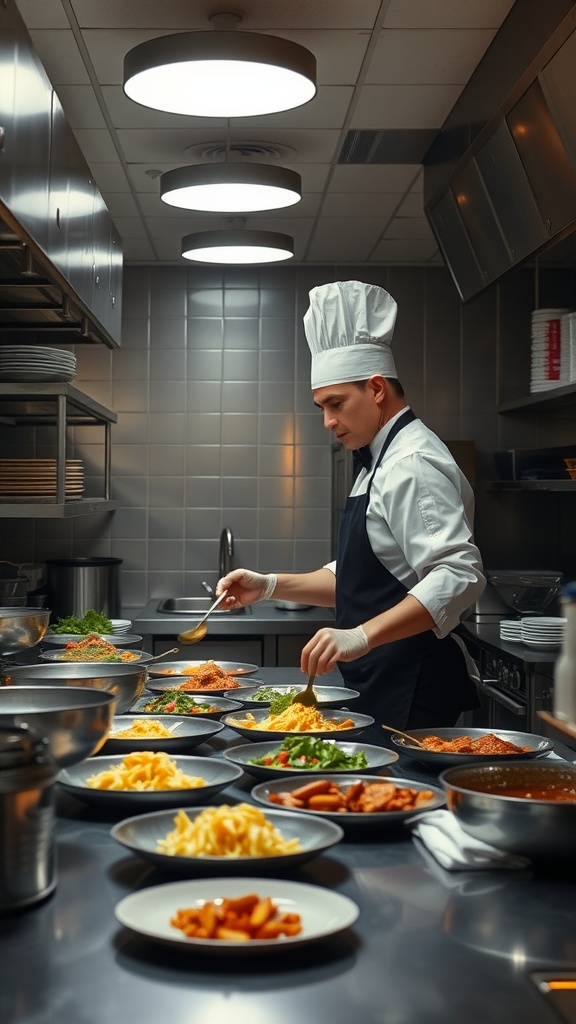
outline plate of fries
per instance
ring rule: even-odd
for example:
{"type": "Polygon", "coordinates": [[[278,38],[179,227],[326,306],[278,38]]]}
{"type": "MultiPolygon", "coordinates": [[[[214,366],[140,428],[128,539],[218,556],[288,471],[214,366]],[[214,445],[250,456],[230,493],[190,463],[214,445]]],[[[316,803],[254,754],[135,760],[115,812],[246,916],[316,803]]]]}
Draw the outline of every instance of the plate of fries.
{"type": "Polygon", "coordinates": [[[142,936],[196,954],[249,956],[255,954],[283,952],[338,934],[353,926],[359,915],[359,908],[351,899],[330,889],[306,883],[269,878],[243,876],[180,881],[147,888],[130,894],[116,904],[115,915],[120,924],[142,936]],[[187,934],[175,923],[185,916],[193,921],[197,912],[207,919],[206,937],[187,934]],[[268,920],[264,926],[270,937],[262,938],[262,926],[238,928],[237,923],[239,915],[246,919],[245,908],[251,906],[250,916],[260,920],[268,914],[268,920]],[[248,934],[248,938],[217,938],[213,921],[221,915],[230,915],[224,933],[248,934]],[[288,919],[288,934],[274,929],[274,923],[288,919]]]}
{"type": "Polygon", "coordinates": [[[258,783],[251,791],[252,798],[266,807],[266,814],[271,807],[301,815],[321,816],[342,826],[345,830],[352,827],[375,827],[379,828],[397,825],[417,813],[444,805],[446,801],[444,790],[427,783],[392,777],[376,777],[368,775],[343,775],[331,774],[304,781],[302,775],[258,783]]]}
{"type": "Polygon", "coordinates": [[[251,874],[256,871],[265,873],[292,868],[308,861],[342,840],[343,831],[338,824],[310,815],[298,815],[274,808],[264,809],[246,803],[201,807],[187,807],[183,799],[177,811],[162,810],[132,817],[119,822],[112,829],[112,837],[136,854],[167,871],[178,874],[251,874]]]}

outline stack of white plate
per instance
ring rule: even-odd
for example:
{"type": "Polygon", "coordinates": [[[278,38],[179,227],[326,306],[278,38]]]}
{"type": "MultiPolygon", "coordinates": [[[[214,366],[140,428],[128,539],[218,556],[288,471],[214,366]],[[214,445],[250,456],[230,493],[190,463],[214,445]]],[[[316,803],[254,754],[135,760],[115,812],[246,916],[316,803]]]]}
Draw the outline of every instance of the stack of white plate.
{"type": "MultiPolygon", "coordinates": [[[[15,459],[0,459],[0,500],[17,502],[38,501],[56,497],[57,483],[57,459],[15,459]]],[[[65,470],[65,499],[81,499],[84,490],[83,460],[67,459],[65,470]]]]}
{"type": "Polygon", "coordinates": [[[576,381],[576,312],[570,312],[561,317],[561,347],[560,380],[561,384],[564,385],[576,381]]]}
{"type": "Polygon", "coordinates": [[[558,617],[535,616],[521,618],[522,634],[522,642],[527,645],[542,648],[558,648],[562,643],[566,619],[558,617]]]}
{"type": "Polygon", "coordinates": [[[74,379],[76,375],[76,357],[73,352],[42,346],[10,345],[1,345],[0,350],[0,382],[68,382],[74,379]]]}
{"type": "Polygon", "coordinates": [[[504,640],[515,642],[522,642],[522,625],[521,620],[517,619],[518,620],[501,620],[500,624],[500,638],[504,640]]]}
{"type": "Polygon", "coordinates": [[[532,337],[531,376],[530,392],[534,393],[555,388],[561,386],[560,373],[561,345],[561,316],[571,311],[560,307],[533,310],[531,332],[532,337]]]}
{"type": "Polygon", "coordinates": [[[111,619],[112,627],[112,633],[115,635],[123,635],[128,633],[132,625],[131,620],[121,619],[111,619]]]}

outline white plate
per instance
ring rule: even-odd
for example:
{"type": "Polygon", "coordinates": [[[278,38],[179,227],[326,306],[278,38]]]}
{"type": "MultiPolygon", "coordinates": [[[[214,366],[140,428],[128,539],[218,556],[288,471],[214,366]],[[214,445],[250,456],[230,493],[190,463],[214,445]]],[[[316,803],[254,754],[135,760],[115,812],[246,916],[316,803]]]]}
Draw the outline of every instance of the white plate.
{"type": "MultiPolygon", "coordinates": [[[[298,839],[302,848],[296,852],[239,857],[217,856],[197,856],[171,855],[156,851],[157,843],[174,829],[175,810],[164,810],[129,818],[115,825],[111,831],[112,837],[133,852],[166,871],[190,875],[216,875],[265,873],[288,870],[301,865],[324,852],[342,840],[343,831],[340,825],[311,815],[300,815],[289,813],[283,808],[267,806],[266,811],[258,810],[281,833],[285,840],[298,839]]],[[[183,809],[192,823],[207,807],[186,807],[185,797],[177,807],[183,809]]]]}
{"type": "Polygon", "coordinates": [[[226,878],[184,881],[148,888],[131,894],[119,902],[115,909],[116,918],[122,925],[148,938],[186,950],[192,953],[232,954],[246,955],[279,952],[308,944],[337,934],[352,926],[359,917],[359,908],[351,899],[331,890],[304,883],[259,877],[226,878]],[[235,898],[253,892],[263,897],[269,895],[283,911],[301,914],[303,929],[299,935],[275,940],[254,940],[242,942],[188,938],[180,931],[170,925],[170,919],[177,910],[222,898],[235,898]]]}

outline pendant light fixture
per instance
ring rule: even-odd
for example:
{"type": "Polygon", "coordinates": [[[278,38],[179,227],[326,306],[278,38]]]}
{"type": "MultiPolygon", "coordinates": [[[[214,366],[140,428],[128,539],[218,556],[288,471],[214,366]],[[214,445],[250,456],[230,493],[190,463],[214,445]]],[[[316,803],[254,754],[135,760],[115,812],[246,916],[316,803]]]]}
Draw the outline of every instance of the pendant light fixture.
{"type": "Polygon", "coordinates": [[[187,235],[182,239],[182,254],[185,259],[204,263],[225,264],[247,264],[281,262],[294,256],[294,243],[291,237],[281,233],[233,227],[228,229],[198,232],[187,235]]]}
{"type": "Polygon", "coordinates": [[[259,164],[234,162],[206,165],[201,164],[177,168],[160,175],[160,198],[169,205],[193,210],[229,213],[239,213],[286,208],[299,202],[301,198],[301,176],[290,169],[259,164]]]}
{"type": "Polygon", "coordinates": [[[312,99],[316,91],[316,61],[314,55],[304,47],[289,40],[269,35],[234,30],[241,19],[240,15],[217,14],[210,19],[216,30],[172,34],[143,42],[128,52],[124,59],[124,91],[129,98],[144,106],[173,113],[207,117],[246,117],[282,111],[302,105],[312,99]]]}

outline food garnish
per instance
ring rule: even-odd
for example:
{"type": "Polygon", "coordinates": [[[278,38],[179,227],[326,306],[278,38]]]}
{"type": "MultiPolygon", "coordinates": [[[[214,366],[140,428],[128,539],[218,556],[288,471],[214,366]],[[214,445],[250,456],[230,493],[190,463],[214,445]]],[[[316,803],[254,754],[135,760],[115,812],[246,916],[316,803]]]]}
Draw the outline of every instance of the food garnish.
{"type": "Polygon", "coordinates": [[[72,634],[87,635],[91,633],[95,633],[109,635],[113,634],[113,626],[111,620],[102,614],[90,608],[82,618],[73,615],[56,619],[54,623],[50,623],[50,632],[56,634],[72,634]]]}
{"type": "Polygon", "coordinates": [[[268,820],[260,809],[246,802],[231,806],[226,804],[203,809],[192,822],[184,810],[179,810],[174,819],[175,829],[157,842],[156,851],[172,856],[203,857],[213,856],[234,858],[284,855],[297,852],[302,849],[298,838],[285,840],[280,831],[268,820]]]}
{"type": "Polygon", "coordinates": [[[224,940],[233,941],[249,941],[255,939],[277,939],[283,936],[294,936],[302,931],[301,915],[291,912],[281,913],[270,897],[260,897],[253,893],[242,897],[218,899],[214,901],[204,901],[198,907],[178,909],[170,921],[171,925],[181,930],[188,938],[224,940]]]}
{"type": "Polygon", "coordinates": [[[165,752],[142,751],[128,754],[120,764],[110,766],[102,771],[87,778],[86,785],[90,788],[103,790],[152,791],[201,788],[205,786],[205,781],[202,777],[186,775],[165,752]]]}
{"type": "Polygon", "coordinates": [[[297,737],[287,737],[279,748],[267,754],[249,760],[249,764],[285,769],[296,768],[314,770],[358,770],[368,767],[368,761],[364,751],[360,751],[354,754],[349,754],[340,749],[334,742],[310,736],[299,736],[297,737]]]}
{"type": "Polygon", "coordinates": [[[281,806],[312,811],[368,813],[415,810],[428,803],[434,796],[432,790],[418,790],[408,787],[400,787],[389,781],[376,781],[370,784],[359,780],[345,788],[329,780],[319,779],[292,790],[279,793],[270,793],[268,798],[270,802],[281,806]]]}

